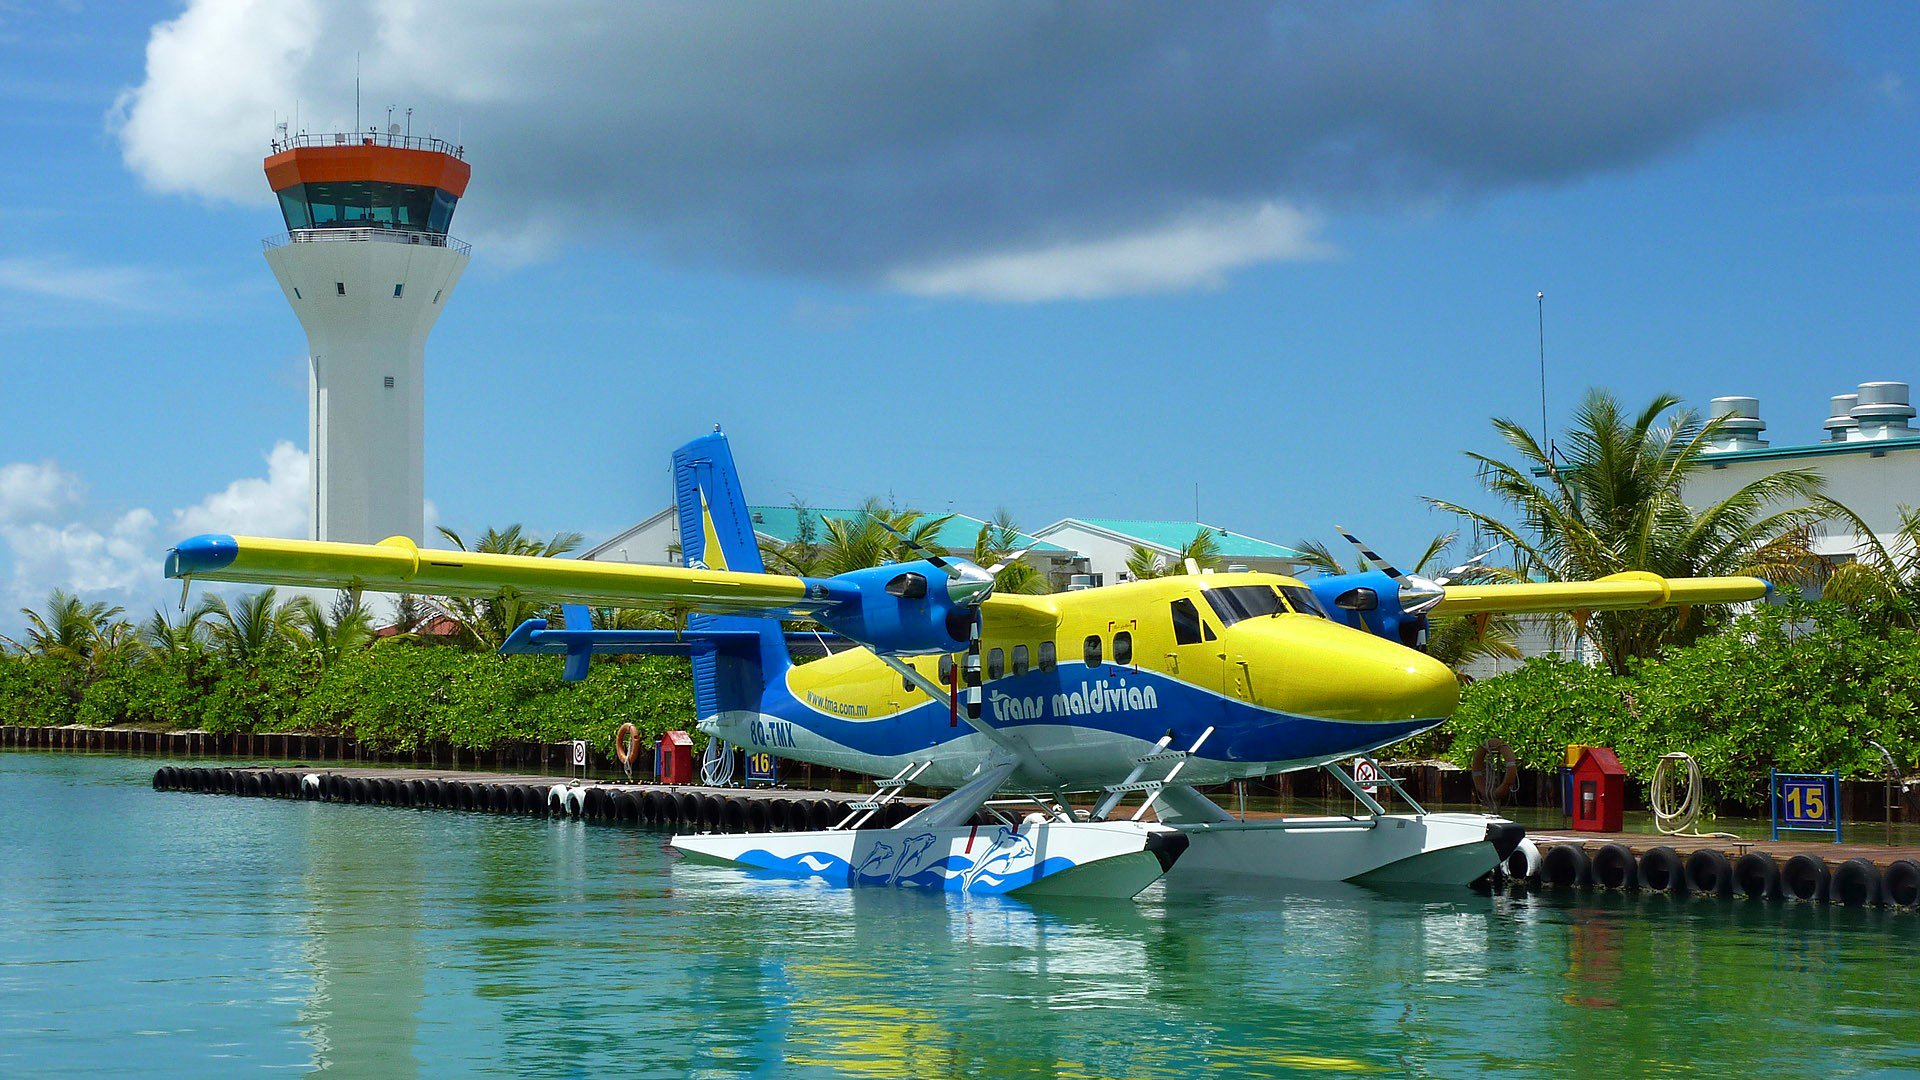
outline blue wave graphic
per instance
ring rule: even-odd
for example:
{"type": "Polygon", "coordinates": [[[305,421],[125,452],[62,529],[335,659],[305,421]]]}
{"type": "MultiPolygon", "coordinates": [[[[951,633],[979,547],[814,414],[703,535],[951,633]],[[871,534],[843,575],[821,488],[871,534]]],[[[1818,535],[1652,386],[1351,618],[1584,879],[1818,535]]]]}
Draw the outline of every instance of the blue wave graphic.
{"type": "Polygon", "coordinates": [[[894,880],[891,870],[876,874],[854,874],[854,868],[844,859],[828,852],[812,851],[790,856],[780,856],[762,849],[753,849],[740,854],[736,861],[755,870],[772,876],[823,880],[832,884],[872,887],[904,887],[998,895],[1026,886],[1077,865],[1074,861],[1060,856],[1051,857],[1036,865],[1002,876],[983,870],[969,884],[968,873],[974,869],[975,861],[961,856],[953,855],[894,880]]]}

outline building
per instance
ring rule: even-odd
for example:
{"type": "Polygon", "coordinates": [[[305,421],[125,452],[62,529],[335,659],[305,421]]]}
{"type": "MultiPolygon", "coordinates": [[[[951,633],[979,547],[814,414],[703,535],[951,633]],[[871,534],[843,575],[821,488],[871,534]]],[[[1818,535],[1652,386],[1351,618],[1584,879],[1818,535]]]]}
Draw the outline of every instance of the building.
{"type": "Polygon", "coordinates": [[[263,167],[289,232],[265,242],[267,260],[307,335],[310,376],[310,539],[371,543],[396,534],[424,541],[424,342],[467,264],[470,248],[448,235],[451,217],[471,174],[459,148],[437,139],[403,136],[395,126],[388,133],[298,134],[274,143],[263,167]]]}
{"type": "MultiPolygon", "coordinates": [[[[582,558],[637,563],[679,565],[678,513],[669,506],[585,553],[582,558]]],[[[748,507],[757,536],[764,542],[785,544],[798,541],[807,529],[817,541],[825,541],[827,520],[852,520],[862,515],[861,509],[757,505],[748,507]]],[[[1034,536],[1019,534],[1015,545],[1028,551],[1023,560],[1045,574],[1057,589],[1066,589],[1074,574],[1085,573],[1085,562],[1075,552],[1034,536]]],[[[971,558],[981,530],[990,522],[963,514],[953,514],[936,535],[938,546],[945,554],[971,558]]]]}
{"type": "Polygon", "coordinates": [[[1306,567],[1305,555],[1296,549],[1196,521],[1093,518],[1066,518],[1035,531],[1035,536],[1080,554],[1085,560],[1088,580],[1078,584],[1098,586],[1131,580],[1126,564],[1137,546],[1158,554],[1169,567],[1177,563],[1181,553],[1202,530],[1212,535],[1222,569],[1245,569],[1297,576],[1306,567]]]}
{"type": "MultiPolygon", "coordinates": [[[[1711,505],[1761,476],[1789,469],[1808,469],[1824,480],[1824,493],[1855,512],[1884,544],[1892,544],[1903,508],[1920,508],[1920,431],[1910,424],[1917,410],[1909,403],[1908,383],[1884,381],[1861,383],[1855,392],[1831,397],[1824,425],[1825,439],[1775,447],[1760,435],[1767,427],[1760,414],[1760,401],[1751,397],[1723,397],[1712,400],[1712,415],[1724,418],[1720,437],[1705,455],[1710,464],[1694,471],[1686,480],[1685,497],[1694,508],[1711,505]]],[[[1865,541],[1856,528],[1835,521],[1816,539],[1815,550],[1832,563],[1850,561],[1865,541]]]]}

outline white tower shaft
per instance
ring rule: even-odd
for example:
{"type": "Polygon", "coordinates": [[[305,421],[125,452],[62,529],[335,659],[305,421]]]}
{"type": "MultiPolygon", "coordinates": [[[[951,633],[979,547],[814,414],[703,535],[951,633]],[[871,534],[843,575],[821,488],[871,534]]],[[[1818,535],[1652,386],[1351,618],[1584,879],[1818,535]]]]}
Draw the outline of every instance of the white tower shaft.
{"type": "Polygon", "coordinates": [[[369,544],[397,534],[424,543],[424,344],[469,260],[462,251],[423,235],[347,228],[312,234],[268,250],[267,259],[307,335],[310,378],[310,539],[369,544]]]}

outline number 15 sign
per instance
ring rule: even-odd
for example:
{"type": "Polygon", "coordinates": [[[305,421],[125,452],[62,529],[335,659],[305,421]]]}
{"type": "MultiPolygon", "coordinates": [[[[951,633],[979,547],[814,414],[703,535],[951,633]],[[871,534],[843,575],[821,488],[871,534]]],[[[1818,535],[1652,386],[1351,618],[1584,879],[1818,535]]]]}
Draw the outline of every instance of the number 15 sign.
{"type": "Polygon", "coordinates": [[[1773,839],[1778,840],[1780,830],[1833,832],[1836,843],[1840,842],[1842,828],[1838,803],[1839,791],[1839,774],[1795,774],[1774,772],[1772,776],[1773,839]]]}

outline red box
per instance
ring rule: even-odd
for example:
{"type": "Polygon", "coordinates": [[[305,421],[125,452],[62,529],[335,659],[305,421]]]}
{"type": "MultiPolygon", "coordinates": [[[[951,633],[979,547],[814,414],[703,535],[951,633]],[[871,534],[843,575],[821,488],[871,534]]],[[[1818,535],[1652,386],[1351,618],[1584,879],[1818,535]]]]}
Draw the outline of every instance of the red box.
{"type": "Polygon", "coordinates": [[[675,730],[664,733],[656,747],[656,776],[661,784],[691,784],[694,778],[692,738],[687,731],[675,730]]]}
{"type": "Polygon", "coordinates": [[[1619,832],[1623,830],[1625,772],[1612,749],[1600,747],[1584,747],[1573,769],[1572,825],[1577,831],[1619,832]]]}

